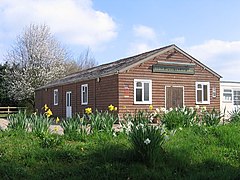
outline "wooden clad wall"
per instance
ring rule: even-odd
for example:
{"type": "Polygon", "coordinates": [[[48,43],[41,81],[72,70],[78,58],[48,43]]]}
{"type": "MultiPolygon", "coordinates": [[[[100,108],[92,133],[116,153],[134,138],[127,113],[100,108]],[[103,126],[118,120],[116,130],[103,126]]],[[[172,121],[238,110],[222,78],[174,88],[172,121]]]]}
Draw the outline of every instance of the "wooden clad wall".
{"type": "Polygon", "coordinates": [[[195,81],[203,81],[210,82],[210,105],[199,105],[201,106],[205,106],[208,108],[213,108],[220,109],[220,79],[202,67],[196,64],[195,69],[195,75],[181,74],[155,73],[152,72],[152,65],[155,64],[159,61],[167,61],[187,63],[195,63],[193,61],[181,53],[175,50],[175,53],[167,52],[152,59],[144,63],[130,69],[123,73],[119,74],[119,105],[120,113],[124,113],[128,111],[134,112],[135,109],[147,109],[150,105],[135,105],[133,95],[134,97],[134,79],[148,79],[152,80],[152,103],[155,108],[165,107],[165,86],[177,86],[184,87],[184,106],[195,107],[196,103],[195,86],[195,81]],[[129,97],[124,97],[125,86],[129,86],[129,97]],[[212,88],[214,87],[216,88],[217,96],[216,98],[212,97],[212,88]],[[120,107],[125,107],[126,105],[126,109],[120,107]]]}
{"type": "Polygon", "coordinates": [[[99,79],[99,82],[96,82],[96,108],[99,110],[107,110],[109,105],[111,104],[118,107],[118,74],[114,75],[103,77],[99,79]]]}

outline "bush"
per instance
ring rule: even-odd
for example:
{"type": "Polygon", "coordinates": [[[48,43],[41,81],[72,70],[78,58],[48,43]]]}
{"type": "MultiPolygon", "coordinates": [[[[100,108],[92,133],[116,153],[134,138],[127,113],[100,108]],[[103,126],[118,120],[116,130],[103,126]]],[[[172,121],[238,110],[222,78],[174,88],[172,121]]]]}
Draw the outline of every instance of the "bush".
{"type": "Polygon", "coordinates": [[[37,135],[40,140],[40,146],[43,148],[52,148],[62,144],[62,139],[59,135],[53,134],[51,134],[47,132],[42,132],[44,133],[41,133],[37,135]]]}
{"type": "Polygon", "coordinates": [[[169,110],[171,111],[166,111],[162,116],[162,123],[165,124],[168,129],[173,130],[171,129],[176,129],[180,127],[188,127],[192,126],[198,122],[197,114],[197,110],[196,109],[184,107],[185,108],[176,108],[169,110]]]}
{"type": "Polygon", "coordinates": [[[80,117],[80,116],[78,113],[75,117],[66,119],[67,120],[63,120],[60,125],[61,125],[64,131],[64,135],[68,138],[74,140],[81,139],[79,140],[84,140],[86,138],[87,132],[87,123],[85,119],[80,117]]]}
{"type": "Polygon", "coordinates": [[[123,132],[127,134],[129,138],[129,140],[132,146],[134,153],[138,159],[142,160],[146,165],[151,166],[155,166],[155,163],[158,157],[158,154],[162,152],[162,145],[168,138],[169,137],[166,129],[165,126],[157,126],[149,125],[150,119],[149,113],[144,111],[139,111],[133,115],[129,114],[124,115],[124,120],[121,124],[123,129],[123,132]]]}
{"type": "Polygon", "coordinates": [[[107,111],[103,112],[96,111],[95,114],[89,114],[88,117],[90,124],[91,129],[91,133],[105,132],[111,134],[113,133],[113,127],[114,123],[118,121],[118,117],[117,114],[113,113],[107,111]]]}
{"type": "Polygon", "coordinates": [[[19,111],[18,113],[9,115],[8,120],[9,120],[8,129],[11,130],[19,130],[28,131],[30,120],[27,116],[27,115],[26,111],[19,111]]]}
{"type": "Polygon", "coordinates": [[[131,142],[135,155],[145,163],[150,166],[154,166],[157,159],[158,155],[161,151],[161,145],[164,143],[168,136],[164,128],[162,127],[148,125],[138,124],[137,126],[133,125],[132,127],[132,131],[130,131],[129,136],[130,144],[131,142]]]}
{"type": "Polygon", "coordinates": [[[219,125],[219,124],[221,120],[224,116],[219,112],[213,108],[211,111],[203,110],[201,117],[201,121],[202,125],[211,126],[215,126],[219,125]]]}
{"type": "Polygon", "coordinates": [[[47,133],[49,130],[49,128],[51,124],[51,120],[47,117],[43,115],[41,115],[37,116],[36,114],[32,114],[30,119],[32,131],[33,133],[38,134],[47,133]]]}
{"type": "Polygon", "coordinates": [[[240,109],[238,108],[234,109],[234,110],[230,112],[230,122],[232,123],[236,123],[240,122],[240,109]]]}

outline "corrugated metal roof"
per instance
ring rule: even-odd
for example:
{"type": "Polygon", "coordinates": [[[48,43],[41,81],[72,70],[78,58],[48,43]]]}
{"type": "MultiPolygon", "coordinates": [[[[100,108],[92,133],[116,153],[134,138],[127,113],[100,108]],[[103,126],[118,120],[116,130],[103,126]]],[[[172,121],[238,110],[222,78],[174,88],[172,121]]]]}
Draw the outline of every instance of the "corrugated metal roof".
{"type": "Polygon", "coordinates": [[[48,84],[37,89],[37,90],[45,88],[54,87],[54,86],[68,84],[76,82],[88,80],[97,78],[114,74],[116,74],[120,71],[123,72],[123,71],[132,67],[147,60],[151,57],[165,52],[167,50],[174,48],[180,51],[191,58],[192,59],[198,64],[205,67],[208,70],[215,75],[219,77],[222,77],[206,66],[204,65],[194,58],[186,53],[175,45],[170,45],[168,46],[167,46],[150,51],[143,53],[130,57],[122,59],[109,63],[101,65],[72,74],[54,81],[48,84]]]}

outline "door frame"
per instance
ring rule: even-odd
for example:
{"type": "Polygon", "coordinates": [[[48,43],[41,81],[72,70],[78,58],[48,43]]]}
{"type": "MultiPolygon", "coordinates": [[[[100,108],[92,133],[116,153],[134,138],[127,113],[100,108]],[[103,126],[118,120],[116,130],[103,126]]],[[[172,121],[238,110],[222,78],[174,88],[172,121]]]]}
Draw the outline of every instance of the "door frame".
{"type": "Polygon", "coordinates": [[[71,118],[72,116],[72,91],[66,91],[66,105],[65,103],[66,111],[66,118],[71,118]],[[69,102],[70,106],[68,106],[68,96],[70,93],[70,100],[69,98],[70,102],[70,104],[69,102]],[[68,114],[69,109],[70,111],[68,114]],[[69,113],[70,116],[68,116],[69,113]]]}
{"type": "Polygon", "coordinates": [[[166,101],[167,103],[166,96],[167,93],[166,92],[167,87],[176,87],[184,89],[183,90],[183,108],[185,105],[185,91],[184,86],[178,86],[172,85],[174,86],[168,85],[166,85],[165,88],[165,110],[166,108],[166,101]]]}

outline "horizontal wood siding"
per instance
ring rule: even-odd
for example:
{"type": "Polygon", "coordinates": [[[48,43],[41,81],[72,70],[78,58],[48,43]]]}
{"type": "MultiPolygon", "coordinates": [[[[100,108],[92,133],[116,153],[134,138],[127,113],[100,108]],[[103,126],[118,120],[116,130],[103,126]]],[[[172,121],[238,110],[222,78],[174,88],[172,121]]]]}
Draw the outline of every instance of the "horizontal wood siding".
{"type": "Polygon", "coordinates": [[[167,61],[187,63],[195,63],[193,61],[182,54],[178,52],[173,53],[173,55],[171,51],[166,53],[158,56],[123,73],[119,74],[119,105],[120,113],[123,113],[127,111],[133,112],[137,109],[147,109],[150,105],[134,105],[134,79],[145,79],[152,80],[152,103],[154,107],[165,107],[165,86],[184,86],[184,105],[193,107],[196,105],[195,90],[195,81],[203,81],[210,82],[210,105],[202,105],[208,108],[215,108],[219,110],[220,106],[220,79],[202,67],[196,64],[195,69],[195,75],[179,74],[157,73],[152,73],[152,65],[157,63],[159,61],[167,61]],[[124,97],[124,87],[129,86],[129,97],[124,97]],[[215,98],[212,97],[212,88],[215,87],[217,91],[217,97],[215,98]]]}
{"type": "Polygon", "coordinates": [[[36,105],[35,106],[38,111],[38,112],[43,113],[42,107],[47,103],[48,107],[52,110],[54,116],[57,117],[66,117],[66,92],[71,91],[72,99],[72,111],[73,115],[77,113],[83,113],[85,108],[89,107],[93,108],[93,112],[95,108],[95,80],[88,80],[90,81],[86,81],[75,83],[69,84],[61,86],[56,86],[51,88],[39,90],[35,92],[36,101],[36,105]],[[84,84],[88,84],[88,105],[81,105],[81,85],[84,84]],[[53,98],[54,89],[58,89],[59,97],[58,101],[58,105],[54,105],[54,96],[53,98]]]}
{"type": "Polygon", "coordinates": [[[118,75],[112,75],[110,76],[102,77],[99,82],[96,82],[96,108],[99,110],[107,110],[109,105],[111,104],[117,107],[119,106],[118,101],[118,75]]]}

